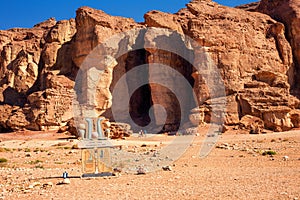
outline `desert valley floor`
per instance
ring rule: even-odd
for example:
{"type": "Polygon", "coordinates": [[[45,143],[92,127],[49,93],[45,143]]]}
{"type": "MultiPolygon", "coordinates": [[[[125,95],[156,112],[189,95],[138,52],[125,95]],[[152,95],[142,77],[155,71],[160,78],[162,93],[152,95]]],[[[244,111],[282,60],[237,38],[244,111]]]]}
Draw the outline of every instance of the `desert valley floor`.
{"type": "MultiPolygon", "coordinates": [[[[81,172],[81,150],[72,148],[79,141],[64,134],[50,133],[13,133],[0,135],[1,158],[6,158],[8,162],[2,162],[0,169],[0,199],[291,199],[295,200],[300,198],[300,135],[298,130],[282,133],[272,133],[256,135],[229,133],[223,134],[210,154],[205,158],[201,159],[197,156],[204,138],[204,134],[196,136],[193,142],[184,154],[170,166],[170,171],[161,169],[153,172],[149,172],[144,175],[129,174],[122,172],[116,176],[92,178],[80,178],[81,172]],[[71,178],[69,184],[59,184],[63,180],[62,175],[66,170],[71,178]],[[277,155],[269,155],[271,151],[277,155]]],[[[137,152],[157,151],[162,143],[175,136],[159,135],[141,145],[141,141],[136,141],[130,138],[120,141],[126,152],[133,149],[137,152]]]]}

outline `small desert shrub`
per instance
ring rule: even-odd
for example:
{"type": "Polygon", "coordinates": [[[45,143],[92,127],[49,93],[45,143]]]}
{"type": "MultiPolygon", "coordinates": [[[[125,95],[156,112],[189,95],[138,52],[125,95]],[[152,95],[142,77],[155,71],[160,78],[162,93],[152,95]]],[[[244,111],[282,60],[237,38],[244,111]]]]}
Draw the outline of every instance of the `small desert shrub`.
{"type": "Polygon", "coordinates": [[[64,150],[71,149],[73,147],[63,146],[59,146],[55,148],[57,149],[64,150]]]}
{"type": "Polygon", "coordinates": [[[36,160],[34,161],[30,161],[29,164],[37,164],[43,162],[40,160],[36,160]]]}
{"type": "Polygon", "coordinates": [[[8,160],[5,158],[0,158],[0,163],[6,163],[8,160]]]}
{"type": "Polygon", "coordinates": [[[11,150],[12,149],[6,148],[0,148],[0,152],[10,152],[11,150]]]}
{"type": "Polygon", "coordinates": [[[25,148],[24,151],[26,152],[30,152],[32,151],[28,148],[25,148]]]}
{"type": "Polygon", "coordinates": [[[261,154],[264,156],[269,155],[276,155],[276,152],[272,150],[267,150],[269,151],[265,151],[261,154]]]}
{"type": "Polygon", "coordinates": [[[0,152],[9,152],[11,150],[8,148],[0,148],[0,152]]]}
{"type": "Polygon", "coordinates": [[[35,168],[45,169],[44,168],[44,166],[40,165],[36,165],[35,168]]]}

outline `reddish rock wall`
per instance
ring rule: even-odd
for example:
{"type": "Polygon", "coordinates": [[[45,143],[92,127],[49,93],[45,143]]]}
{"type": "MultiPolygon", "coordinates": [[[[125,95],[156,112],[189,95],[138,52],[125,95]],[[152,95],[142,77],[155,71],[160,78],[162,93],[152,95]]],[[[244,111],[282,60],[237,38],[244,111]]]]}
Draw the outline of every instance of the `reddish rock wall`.
{"type": "MultiPolygon", "coordinates": [[[[172,131],[177,129],[182,118],[185,124],[191,119],[192,124],[206,122],[210,120],[214,121],[221,115],[212,112],[212,101],[226,100],[226,112],[224,120],[226,125],[238,125],[244,116],[254,116],[262,120],[265,128],[273,130],[288,130],[299,125],[299,100],[291,95],[290,88],[297,90],[297,84],[300,59],[299,50],[299,6],[296,0],[282,1],[273,1],[263,0],[258,7],[258,11],[271,15],[274,19],[267,15],[223,6],[208,0],[194,0],[175,14],[164,13],[159,11],[152,11],[145,14],[145,23],[139,24],[132,19],[111,16],[101,11],[86,7],[78,8],[75,19],[56,22],[53,18],[30,29],[13,29],[5,31],[0,31],[0,114],[0,131],[27,129],[35,130],[56,129],[66,124],[68,120],[72,118],[72,104],[74,81],[79,68],[88,54],[96,47],[112,35],[137,28],[154,27],[170,29],[189,36],[205,49],[219,70],[225,85],[225,90],[227,97],[219,99],[218,89],[211,94],[208,89],[207,83],[204,77],[210,73],[217,72],[197,72],[193,66],[179,56],[160,50],[143,49],[126,54],[110,62],[111,66],[97,72],[104,77],[94,89],[87,86],[85,100],[93,103],[97,111],[97,115],[103,115],[113,120],[110,108],[114,106],[112,92],[117,81],[131,69],[138,65],[158,63],[170,66],[186,78],[196,93],[196,99],[191,99],[189,94],[183,94],[186,107],[178,108],[175,97],[168,89],[158,85],[150,84],[145,86],[134,93],[129,106],[130,114],[139,125],[146,125],[149,120],[148,109],[155,104],[159,104],[165,107],[168,115],[163,131],[172,131]],[[88,91],[95,89],[97,93],[90,96],[88,91]],[[200,107],[193,108],[197,101],[200,107]],[[283,9],[287,12],[277,12],[283,9]]],[[[133,78],[127,80],[120,96],[126,98],[140,79],[153,79],[149,70],[149,74],[142,78],[138,74],[133,78]]],[[[150,37],[136,30],[136,40],[132,41],[126,46],[119,44],[118,48],[132,48],[138,42],[147,42],[150,37]]],[[[159,75],[154,78],[160,78],[172,85],[177,85],[175,80],[167,76],[159,75]]],[[[159,126],[160,116],[153,110],[154,117],[159,126]]],[[[195,57],[193,63],[200,63],[202,58],[195,57]]],[[[118,112],[123,113],[127,110],[119,106],[118,112]]],[[[128,116],[121,121],[128,122],[128,116]]]]}

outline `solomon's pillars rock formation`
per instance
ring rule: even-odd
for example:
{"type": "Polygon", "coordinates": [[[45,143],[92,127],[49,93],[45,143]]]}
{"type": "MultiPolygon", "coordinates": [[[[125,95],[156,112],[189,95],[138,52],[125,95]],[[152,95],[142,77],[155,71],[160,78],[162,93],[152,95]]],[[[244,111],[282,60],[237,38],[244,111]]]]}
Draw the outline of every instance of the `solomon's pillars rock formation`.
{"type": "MultiPolygon", "coordinates": [[[[212,102],[226,102],[227,111],[223,120],[228,125],[239,125],[244,116],[252,116],[261,119],[265,128],[277,131],[299,127],[300,115],[300,104],[299,99],[291,95],[291,90],[296,94],[298,93],[299,67],[299,4],[297,0],[276,0],[272,1],[262,0],[257,10],[266,14],[222,6],[209,0],[193,0],[186,7],[174,14],[152,11],[145,13],[145,23],[137,23],[132,19],[111,16],[101,11],[86,7],[78,8],[75,19],[57,22],[52,18],[29,29],[13,29],[0,32],[0,111],[0,132],[23,129],[39,130],[50,129],[57,129],[67,123],[72,117],[72,99],[74,95],[74,82],[79,69],[87,56],[96,47],[115,34],[151,27],[166,28],[188,36],[197,42],[205,51],[219,70],[225,86],[226,98],[220,98],[217,92],[210,92],[205,77],[217,75],[212,72],[204,71],[196,72],[194,64],[202,62],[202,58],[194,57],[194,63],[190,63],[177,55],[159,50],[147,49],[142,44],[148,40],[147,33],[138,31],[131,36],[125,36],[120,44],[114,44],[114,50],[130,50],[123,55],[119,55],[104,74],[105,78],[95,86],[98,91],[93,97],[93,104],[97,111],[97,115],[102,115],[114,121],[111,110],[115,107],[124,117],[121,121],[127,122],[129,115],[125,115],[127,108],[136,124],[144,126],[149,122],[149,109],[155,104],[160,104],[170,113],[163,131],[174,131],[178,126],[178,119],[190,120],[195,124],[217,119],[220,115],[212,112],[212,102]],[[127,98],[133,91],[128,108],[114,104],[113,90],[119,79],[137,66],[145,64],[152,64],[158,61],[176,70],[186,78],[196,94],[196,99],[185,98],[185,103],[195,101],[195,107],[190,106],[184,107],[184,117],[177,108],[175,99],[170,92],[161,86],[148,84],[133,92],[135,85],[142,79],[152,79],[151,74],[141,78],[138,73],[125,81],[120,96],[127,98]],[[129,51],[138,44],[143,47],[139,50],[129,51]],[[135,38],[128,42],[127,38],[135,38]]],[[[159,77],[172,85],[175,81],[161,75],[159,77]]],[[[105,55],[111,55],[112,52],[101,52],[105,55]]],[[[153,107],[154,116],[158,107],[153,107]]],[[[158,122],[160,117],[158,112],[156,116],[158,122]]]]}

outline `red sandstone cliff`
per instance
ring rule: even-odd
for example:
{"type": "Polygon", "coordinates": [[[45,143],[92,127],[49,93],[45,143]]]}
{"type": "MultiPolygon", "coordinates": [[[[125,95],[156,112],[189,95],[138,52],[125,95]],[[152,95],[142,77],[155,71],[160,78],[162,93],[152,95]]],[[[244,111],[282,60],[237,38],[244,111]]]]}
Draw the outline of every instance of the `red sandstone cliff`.
{"type": "MultiPolygon", "coordinates": [[[[76,20],[65,20],[57,22],[52,19],[37,25],[31,29],[13,29],[5,31],[0,31],[0,103],[0,132],[23,129],[38,130],[57,129],[65,124],[73,117],[72,104],[74,82],[78,69],[87,55],[99,44],[114,34],[137,28],[152,27],[166,28],[187,35],[197,42],[206,49],[220,71],[225,84],[226,98],[226,110],[225,121],[226,125],[236,126],[248,119],[257,119],[262,121],[253,120],[254,128],[258,126],[277,131],[282,130],[287,130],[300,125],[300,101],[290,93],[296,93],[298,87],[300,58],[299,51],[299,6],[296,1],[262,1],[256,10],[266,14],[222,6],[209,0],[194,0],[175,14],[164,13],[159,11],[152,11],[145,14],[145,23],[139,24],[128,18],[110,16],[101,11],[86,7],[77,10],[76,20]],[[288,12],[277,12],[283,8],[288,12]]],[[[98,87],[96,108],[100,114],[112,119],[110,108],[112,104],[112,97],[111,93],[117,81],[124,73],[138,65],[158,62],[172,67],[188,79],[197,95],[196,99],[200,104],[199,108],[188,107],[184,108],[187,116],[181,116],[175,102],[175,97],[162,87],[151,84],[140,89],[132,96],[134,100],[130,105],[131,115],[139,125],[144,125],[148,121],[148,109],[154,104],[162,104],[169,113],[164,130],[169,131],[175,130],[178,126],[179,118],[183,117],[195,124],[211,120],[211,98],[219,100],[208,92],[205,81],[199,79],[191,65],[178,56],[168,52],[154,52],[148,49],[142,49],[131,54],[127,54],[118,59],[115,66],[107,68],[104,81],[98,87]]],[[[123,95],[130,91],[131,85],[137,84],[136,80],[128,81],[123,95]]],[[[165,79],[170,84],[176,84],[172,79],[162,74],[160,79],[165,79]]],[[[149,36],[142,38],[144,42],[155,36],[149,36]]],[[[130,45],[134,46],[137,41],[131,41],[130,45]]],[[[187,105],[191,99],[185,99],[187,105]]]]}

